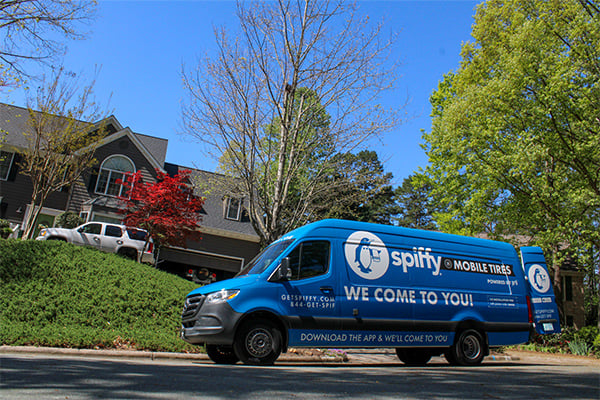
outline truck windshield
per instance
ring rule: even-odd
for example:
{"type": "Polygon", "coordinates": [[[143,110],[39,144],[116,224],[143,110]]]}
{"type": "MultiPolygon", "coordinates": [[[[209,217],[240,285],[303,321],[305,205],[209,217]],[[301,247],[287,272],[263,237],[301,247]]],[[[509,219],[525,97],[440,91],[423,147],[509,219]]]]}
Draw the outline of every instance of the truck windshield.
{"type": "Polygon", "coordinates": [[[273,243],[262,252],[257,255],[237,276],[252,274],[259,274],[263,272],[281,253],[287,249],[294,240],[290,239],[273,243]]]}

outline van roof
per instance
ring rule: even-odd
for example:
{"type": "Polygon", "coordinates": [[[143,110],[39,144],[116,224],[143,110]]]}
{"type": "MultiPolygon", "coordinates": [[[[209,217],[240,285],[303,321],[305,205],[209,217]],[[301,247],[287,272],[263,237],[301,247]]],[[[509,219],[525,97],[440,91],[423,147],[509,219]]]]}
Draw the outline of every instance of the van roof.
{"type": "MultiPolygon", "coordinates": [[[[439,242],[444,242],[448,244],[464,245],[496,250],[501,251],[515,251],[514,246],[510,243],[481,238],[477,238],[453,234],[402,227],[355,221],[332,219],[326,219],[320,221],[308,224],[289,233],[289,236],[297,237],[307,235],[310,233],[314,234],[318,231],[331,230],[358,231],[367,231],[376,234],[394,236],[439,242]]],[[[329,235],[324,232],[320,234],[329,235]]]]}

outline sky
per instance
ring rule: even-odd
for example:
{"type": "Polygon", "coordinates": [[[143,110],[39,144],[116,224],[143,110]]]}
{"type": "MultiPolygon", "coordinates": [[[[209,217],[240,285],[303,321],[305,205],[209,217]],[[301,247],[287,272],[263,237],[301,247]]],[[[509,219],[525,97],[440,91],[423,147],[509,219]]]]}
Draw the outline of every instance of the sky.
{"type": "MultiPolygon", "coordinates": [[[[212,171],[216,169],[215,161],[205,155],[203,145],[182,134],[181,102],[186,98],[181,72],[184,65],[189,69],[195,66],[199,57],[214,49],[214,27],[224,26],[235,31],[237,24],[235,1],[136,1],[100,0],[98,17],[87,27],[89,34],[85,40],[69,42],[64,64],[66,69],[91,76],[96,66],[101,67],[95,88],[96,99],[102,104],[107,104],[121,125],[139,133],[168,139],[167,162],[212,171]]],[[[450,1],[401,0],[373,1],[358,1],[359,12],[369,15],[371,20],[383,22],[386,30],[399,33],[393,56],[400,61],[400,77],[396,90],[387,97],[396,103],[408,102],[404,111],[407,117],[401,125],[384,135],[380,141],[371,143],[368,148],[377,152],[386,172],[394,174],[393,185],[398,185],[413,172],[427,165],[427,156],[420,147],[422,130],[429,131],[431,126],[429,97],[445,74],[459,67],[461,43],[472,40],[471,33],[475,8],[479,1],[456,0],[450,1]]],[[[2,101],[21,106],[26,106],[25,97],[19,89],[3,95],[2,101]]]]}

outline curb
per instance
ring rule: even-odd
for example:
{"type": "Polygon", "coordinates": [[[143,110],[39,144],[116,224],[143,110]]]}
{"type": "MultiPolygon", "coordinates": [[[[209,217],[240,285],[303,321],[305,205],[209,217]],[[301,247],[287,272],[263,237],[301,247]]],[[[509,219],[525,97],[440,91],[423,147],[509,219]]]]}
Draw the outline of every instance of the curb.
{"type": "Polygon", "coordinates": [[[520,360],[520,359],[521,358],[508,355],[504,355],[499,354],[495,355],[489,355],[484,358],[484,361],[489,361],[502,362],[520,360]]]}
{"type": "MultiPolygon", "coordinates": [[[[46,347],[24,346],[12,346],[2,345],[0,348],[0,355],[7,354],[34,354],[65,355],[77,357],[118,358],[149,359],[151,360],[160,359],[192,360],[203,361],[207,361],[211,359],[204,353],[185,353],[163,352],[141,351],[134,350],[96,349],[84,349],[62,348],[46,347]]],[[[287,353],[282,353],[277,360],[279,362],[295,362],[340,363],[349,361],[341,356],[323,355],[311,355],[307,356],[289,352],[287,353]]]]}
{"type": "MultiPolygon", "coordinates": [[[[129,350],[103,349],[82,349],[28,346],[12,346],[2,345],[0,348],[0,355],[7,354],[36,354],[63,355],[77,357],[147,359],[154,360],[161,359],[166,360],[170,359],[175,360],[209,361],[211,359],[204,353],[186,353],[160,352],[129,350]]],[[[353,353],[351,349],[346,355],[334,355],[330,354],[312,355],[306,355],[298,354],[294,352],[282,353],[276,362],[302,362],[325,363],[342,363],[346,364],[357,363],[361,363],[361,354],[353,353]]],[[[518,360],[521,358],[504,354],[493,354],[485,357],[484,362],[505,362],[518,360]]],[[[371,357],[369,357],[371,362],[373,357],[391,355],[378,352],[367,351],[371,357]]],[[[395,360],[395,353],[393,357],[395,360]]]]}

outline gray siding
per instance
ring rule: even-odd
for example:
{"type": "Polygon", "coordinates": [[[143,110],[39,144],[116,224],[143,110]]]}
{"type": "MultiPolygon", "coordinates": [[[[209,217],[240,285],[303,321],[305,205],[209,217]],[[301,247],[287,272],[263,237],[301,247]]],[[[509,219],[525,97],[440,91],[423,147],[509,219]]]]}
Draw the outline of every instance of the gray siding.
{"type": "MultiPolygon", "coordinates": [[[[11,222],[20,224],[23,219],[27,205],[31,202],[33,191],[33,185],[30,177],[21,173],[19,164],[20,160],[20,156],[18,156],[12,166],[9,181],[0,180],[0,197],[2,197],[2,202],[0,206],[0,218],[5,219],[11,222]]],[[[62,210],[64,210],[66,206],[68,198],[68,190],[56,192],[50,194],[44,205],[46,207],[62,210]]]]}

